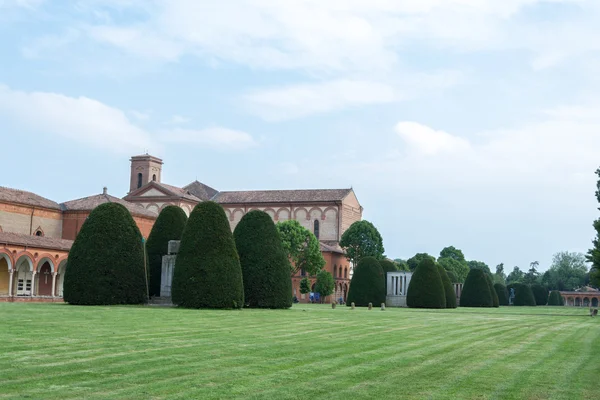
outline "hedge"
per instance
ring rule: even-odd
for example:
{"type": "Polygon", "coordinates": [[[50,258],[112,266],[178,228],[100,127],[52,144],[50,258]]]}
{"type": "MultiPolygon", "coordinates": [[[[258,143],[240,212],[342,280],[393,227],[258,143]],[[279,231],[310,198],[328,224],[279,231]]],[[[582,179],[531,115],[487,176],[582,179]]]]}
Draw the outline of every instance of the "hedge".
{"type": "Polygon", "coordinates": [[[457,300],[455,291],[453,286],[449,278],[446,270],[440,265],[436,263],[443,285],[445,293],[446,303],[446,308],[457,308],[457,300]]]}
{"type": "Polygon", "coordinates": [[[540,284],[535,284],[531,286],[531,289],[533,293],[535,299],[536,305],[546,305],[548,301],[549,292],[547,288],[544,286],[540,284]]]}
{"type": "Polygon", "coordinates": [[[162,265],[162,257],[167,254],[168,246],[168,242],[172,240],[180,240],[187,220],[185,212],[178,206],[169,205],[162,210],[154,224],[146,243],[146,248],[148,267],[150,296],[160,296],[162,265]]]}
{"type": "Polygon", "coordinates": [[[381,260],[378,260],[382,268],[385,285],[387,291],[387,273],[390,272],[395,272],[399,271],[399,269],[397,265],[393,262],[389,260],[385,259],[381,260]]]}
{"type": "Polygon", "coordinates": [[[493,307],[493,299],[488,282],[486,278],[486,273],[481,269],[472,269],[468,274],[463,287],[460,299],[460,307],[493,307]]]}
{"type": "Polygon", "coordinates": [[[490,275],[486,272],[485,274],[486,278],[486,280],[488,284],[492,298],[492,303],[493,307],[498,308],[499,306],[499,298],[494,287],[494,285],[490,275]]]}
{"type": "Polygon", "coordinates": [[[408,288],[407,299],[407,306],[413,308],[446,308],[446,296],[443,282],[437,267],[435,261],[427,257],[422,259],[413,274],[408,288]]]}
{"type": "Polygon", "coordinates": [[[494,286],[495,291],[498,297],[500,307],[501,306],[508,306],[509,304],[509,297],[507,289],[505,286],[499,283],[495,283],[494,286]]]}
{"type": "Polygon", "coordinates": [[[564,306],[564,300],[559,291],[555,290],[554,290],[550,292],[548,300],[548,305],[553,306],[564,306]]]}
{"type": "Polygon", "coordinates": [[[64,278],[64,301],[71,304],[86,305],[139,304],[147,302],[147,287],[142,236],[135,222],[127,209],[119,203],[106,203],[98,206],[90,214],[84,223],[71,248],[64,278]]]}
{"type": "Polygon", "coordinates": [[[266,308],[277,309],[290,308],[292,304],[292,284],[290,271],[291,267],[276,227],[271,217],[263,211],[253,210],[244,215],[236,227],[233,234],[241,265],[243,281],[245,305],[252,308],[266,308]]]}
{"type": "Polygon", "coordinates": [[[244,305],[244,292],[241,266],[227,217],[222,207],[218,203],[207,201],[198,204],[191,213],[182,236],[179,252],[176,260],[172,286],[172,302],[179,306],[189,308],[221,308],[225,309],[240,308],[244,305]]]}
{"type": "Polygon", "coordinates": [[[351,281],[346,300],[347,306],[353,303],[357,306],[368,306],[369,303],[376,304],[385,303],[386,297],[385,281],[383,275],[383,270],[378,260],[372,256],[362,257],[355,269],[351,281]]]}
{"type": "Polygon", "coordinates": [[[532,291],[530,286],[522,283],[516,283],[512,285],[515,290],[515,297],[512,305],[519,306],[535,306],[536,304],[535,298],[532,291]]]}

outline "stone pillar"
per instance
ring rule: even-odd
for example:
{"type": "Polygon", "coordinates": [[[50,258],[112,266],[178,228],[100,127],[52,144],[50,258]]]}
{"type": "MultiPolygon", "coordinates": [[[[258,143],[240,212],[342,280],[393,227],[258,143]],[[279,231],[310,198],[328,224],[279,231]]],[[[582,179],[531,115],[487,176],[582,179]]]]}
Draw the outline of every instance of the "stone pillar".
{"type": "Polygon", "coordinates": [[[57,274],[56,272],[52,272],[52,289],[51,296],[54,297],[56,296],[56,280],[57,274]]]}
{"type": "Polygon", "coordinates": [[[9,289],[8,293],[9,297],[12,297],[13,295],[13,287],[14,275],[14,271],[12,268],[9,272],[9,289]]]}
{"type": "MultiPolygon", "coordinates": [[[[33,271],[32,274],[31,290],[31,294],[29,294],[33,297],[36,296],[36,283],[35,285],[36,279],[37,271],[33,271]]],[[[26,285],[26,282],[25,283],[26,285]]]]}

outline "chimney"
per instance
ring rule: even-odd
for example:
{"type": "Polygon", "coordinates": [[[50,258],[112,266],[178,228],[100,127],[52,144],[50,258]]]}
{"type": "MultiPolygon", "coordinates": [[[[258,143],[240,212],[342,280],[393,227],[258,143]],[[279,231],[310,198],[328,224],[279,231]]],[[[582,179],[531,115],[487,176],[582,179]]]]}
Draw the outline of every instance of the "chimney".
{"type": "Polygon", "coordinates": [[[107,187],[103,187],[103,193],[101,194],[106,195],[107,195],[107,187]]]}

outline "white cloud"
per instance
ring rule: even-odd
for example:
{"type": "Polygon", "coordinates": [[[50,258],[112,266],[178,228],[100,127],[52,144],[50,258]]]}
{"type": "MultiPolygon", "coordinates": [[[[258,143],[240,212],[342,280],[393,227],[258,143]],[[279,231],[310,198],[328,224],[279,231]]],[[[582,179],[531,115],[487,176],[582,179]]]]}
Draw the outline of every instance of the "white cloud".
{"type": "Polygon", "coordinates": [[[463,138],[455,136],[443,131],[435,130],[427,126],[414,122],[409,122],[405,121],[397,124],[395,128],[398,135],[404,139],[407,144],[415,149],[419,152],[428,155],[434,155],[440,153],[449,153],[462,152],[471,148],[469,141],[463,138]]]}
{"type": "Polygon", "coordinates": [[[72,140],[116,152],[123,152],[128,154],[141,148],[156,149],[158,146],[147,132],[134,125],[121,110],[106,105],[96,100],[85,97],[71,97],[56,93],[42,92],[25,92],[13,90],[6,86],[0,85],[0,112],[26,126],[37,131],[53,134],[72,140]]]}
{"type": "Polygon", "coordinates": [[[6,9],[14,7],[19,8],[24,8],[32,10],[39,8],[46,0],[0,0],[0,9],[6,9]]]}
{"type": "Polygon", "coordinates": [[[170,123],[175,124],[183,124],[187,123],[191,121],[191,119],[180,115],[173,115],[170,121],[170,123]]]}
{"type": "Polygon", "coordinates": [[[196,130],[190,129],[176,129],[163,132],[162,140],[167,143],[173,143],[194,144],[209,148],[214,148],[224,150],[244,150],[256,146],[257,143],[251,135],[245,132],[219,127],[196,130]]]}

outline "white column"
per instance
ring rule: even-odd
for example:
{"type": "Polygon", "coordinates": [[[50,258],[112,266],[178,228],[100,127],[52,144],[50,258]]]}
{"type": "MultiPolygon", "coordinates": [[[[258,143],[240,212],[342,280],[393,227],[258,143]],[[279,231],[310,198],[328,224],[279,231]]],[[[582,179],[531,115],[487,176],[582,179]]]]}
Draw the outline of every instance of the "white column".
{"type": "MultiPolygon", "coordinates": [[[[32,274],[31,291],[31,297],[36,296],[36,285],[35,283],[36,279],[37,271],[33,271],[32,274]]],[[[26,282],[25,283],[26,285],[26,282]]]]}
{"type": "Polygon", "coordinates": [[[13,291],[13,283],[14,277],[13,272],[15,271],[11,269],[9,272],[9,291],[8,293],[9,297],[13,296],[12,289],[13,291]]]}
{"type": "Polygon", "coordinates": [[[54,272],[52,272],[52,291],[51,296],[54,297],[55,297],[56,282],[56,278],[57,274],[54,272]]]}

